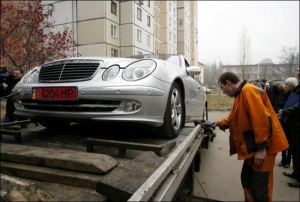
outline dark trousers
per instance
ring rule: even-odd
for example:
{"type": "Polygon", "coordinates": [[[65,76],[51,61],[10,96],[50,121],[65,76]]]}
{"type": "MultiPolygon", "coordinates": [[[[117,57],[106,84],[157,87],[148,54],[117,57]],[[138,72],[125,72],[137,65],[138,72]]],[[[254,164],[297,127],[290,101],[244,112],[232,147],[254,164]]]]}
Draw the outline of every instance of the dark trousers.
{"type": "Polygon", "coordinates": [[[291,131],[289,126],[285,123],[281,123],[281,125],[283,129],[289,144],[290,145],[289,148],[283,151],[282,152],[282,159],[281,161],[283,165],[287,165],[286,164],[290,165],[291,161],[292,151],[291,146],[292,142],[291,137],[291,131]]]}
{"type": "MultiPolygon", "coordinates": [[[[293,156],[292,160],[293,164],[293,169],[298,175],[300,177],[300,143],[300,127],[292,126],[291,127],[291,146],[293,156]]],[[[299,178],[298,180],[300,180],[299,178]]]]}
{"type": "Polygon", "coordinates": [[[267,154],[264,162],[260,165],[255,165],[253,157],[249,159],[244,160],[244,162],[241,174],[241,179],[242,185],[244,190],[245,200],[250,202],[255,201],[272,201],[273,191],[273,172],[275,161],[276,154],[267,154]]]}

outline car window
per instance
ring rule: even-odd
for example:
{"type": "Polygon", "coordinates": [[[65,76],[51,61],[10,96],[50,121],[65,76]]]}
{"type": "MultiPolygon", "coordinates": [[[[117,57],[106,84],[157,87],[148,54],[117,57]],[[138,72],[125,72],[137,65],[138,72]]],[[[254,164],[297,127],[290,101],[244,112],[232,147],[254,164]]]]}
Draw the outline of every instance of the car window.
{"type": "Polygon", "coordinates": [[[185,58],[185,66],[186,68],[190,66],[188,62],[187,62],[185,58]]]}

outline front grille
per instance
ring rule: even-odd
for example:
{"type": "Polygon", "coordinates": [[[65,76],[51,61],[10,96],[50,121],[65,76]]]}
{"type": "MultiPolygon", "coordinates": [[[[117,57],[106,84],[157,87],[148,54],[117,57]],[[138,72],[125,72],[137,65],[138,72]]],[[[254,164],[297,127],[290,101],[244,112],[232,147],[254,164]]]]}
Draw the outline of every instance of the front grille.
{"type": "Polygon", "coordinates": [[[110,112],[116,109],[121,106],[120,105],[121,101],[109,100],[88,100],[66,101],[47,101],[29,100],[25,99],[27,100],[22,100],[23,105],[25,109],[29,109],[43,111],[49,111],[70,112],[110,112]]]}
{"type": "Polygon", "coordinates": [[[39,76],[39,82],[43,83],[44,82],[56,83],[65,82],[70,82],[88,80],[92,78],[95,74],[100,66],[101,62],[102,61],[86,60],[66,60],[68,61],[63,61],[50,63],[45,65],[42,65],[41,68],[39,76]]]}

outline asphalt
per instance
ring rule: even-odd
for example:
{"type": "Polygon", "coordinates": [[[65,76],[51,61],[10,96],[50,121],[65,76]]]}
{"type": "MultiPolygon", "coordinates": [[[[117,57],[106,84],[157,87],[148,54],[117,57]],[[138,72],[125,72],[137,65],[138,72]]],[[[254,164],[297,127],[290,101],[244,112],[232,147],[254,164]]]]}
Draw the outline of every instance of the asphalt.
{"type": "MultiPolygon", "coordinates": [[[[229,156],[229,131],[227,130],[224,132],[216,128],[217,137],[215,138],[213,142],[210,142],[208,150],[204,149],[201,150],[201,160],[200,173],[195,173],[194,187],[195,187],[194,193],[195,201],[244,201],[244,195],[240,180],[240,174],[242,167],[243,161],[237,159],[237,155],[229,156]]],[[[278,165],[281,159],[281,153],[278,153],[276,157],[276,163],[274,169],[274,180],[273,201],[300,201],[299,192],[299,188],[293,188],[288,186],[287,183],[295,180],[282,175],[283,171],[288,172],[292,172],[292,163],[290,168],[279,167],[278,165]]],[[[209,111],[209,121],[215,121],[227,117],[230,111],[209,111]]]]}

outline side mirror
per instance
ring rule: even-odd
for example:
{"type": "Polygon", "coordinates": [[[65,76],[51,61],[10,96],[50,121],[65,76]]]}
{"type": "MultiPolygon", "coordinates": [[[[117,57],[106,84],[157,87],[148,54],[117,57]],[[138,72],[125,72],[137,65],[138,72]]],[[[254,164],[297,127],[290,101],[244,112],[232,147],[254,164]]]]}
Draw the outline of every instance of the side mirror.
{"type": "Polygon", "coordinates": [[[189,66],[191,67],[187,67],[187,73],[189,76],[198,75],[202,72],[201,71],[200,67],[194,66],[189,66]]]}

